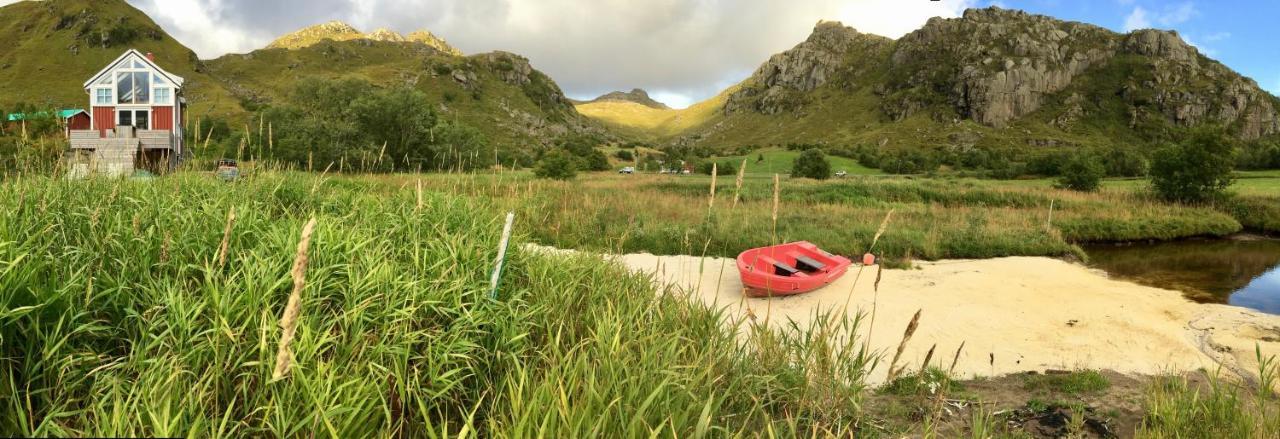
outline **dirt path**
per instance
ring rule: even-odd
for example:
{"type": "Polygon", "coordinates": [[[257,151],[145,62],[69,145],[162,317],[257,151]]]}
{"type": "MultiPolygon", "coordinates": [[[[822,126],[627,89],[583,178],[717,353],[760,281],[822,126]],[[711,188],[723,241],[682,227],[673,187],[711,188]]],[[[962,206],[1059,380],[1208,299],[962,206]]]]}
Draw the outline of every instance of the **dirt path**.
{"type": "MultiPolygon", "coordinates": [[[[1181,293],[1109,279],[1105,274],[1080,265],[1049,258],[1021,257],[968,261],[921,262],[916,270],[884,270],[878,292],[874,292],[875,267],[869,267],[859,278],[857,267],[835,284],[806,295],[771,299],[745,299],[733,259],[638,254],[613,257],[632,270],[653,274],[656,282],[685,289],[704,302],[723,308],[732,316],[744,316],[749,312],[778,326],[790,319],[805,325],[817,310],[837,310],[848,303],[849,312],[876,310],[875,326],[870,331],[872,348],[886,352],[895,350],[913,313],[923,309],[919,328],[903,356],[907,364],[919,364],[934,343],[941,357],[950,358],[961,343],[967,343],[956,370],[964,377],[992,376],[1049,369],[1104,369],[1148,375],[1223,367],[1224,374],[1234,374],[1256,383],[1255,342],[1261,346],[1264,354],[1280,355],[1280,317],[1236,307],[1198,304],[1185,300],[1181,293]]],[[[871,379],[883,381],[884,366],[871,379]]]]}

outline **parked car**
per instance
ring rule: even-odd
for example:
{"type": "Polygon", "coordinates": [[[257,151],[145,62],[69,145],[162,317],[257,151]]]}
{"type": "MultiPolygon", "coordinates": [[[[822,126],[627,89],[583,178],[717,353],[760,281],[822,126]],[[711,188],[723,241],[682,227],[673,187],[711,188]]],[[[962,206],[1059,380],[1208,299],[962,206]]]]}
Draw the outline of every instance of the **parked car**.
{"type": "Polygon", "coordinates": [[[848,174],[846,171],[842,170],[837,172],[833,175],[838,178],[843,178],[847,176],[848,174]]]}
{"type": "Polygon", "coordinates": [[[633,174],[635,171],[634,167],[625,167],[620,170],[619,171],[620,174],[633,174]]]}
{"type": "Polygon", "coordinates": [[[235,160],[226,159],[218,160],[216,171],[217,177],[225,181],[233,181],[239,178],[239,171],[235,160]]]}

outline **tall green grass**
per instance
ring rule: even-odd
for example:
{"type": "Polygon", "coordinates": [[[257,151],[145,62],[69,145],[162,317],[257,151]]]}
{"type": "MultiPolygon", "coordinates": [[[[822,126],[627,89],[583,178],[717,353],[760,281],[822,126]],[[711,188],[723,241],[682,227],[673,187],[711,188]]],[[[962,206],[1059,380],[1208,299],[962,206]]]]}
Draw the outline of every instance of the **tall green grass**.
{"type": "MultiPolygon", "coordinates": [[[[416,190],[298,174],[262,172],[230,185],[203,174],[185,173],[150,181],[23,179],[7,181],[0,192],[0,435],[39,436],[453,436],[640,437],[644,436],[851,435],[860,431],[864,378],[877,359],[852,337],[860,320],[819,317],[819,326],[774,332],[748,322],[742,336],[716,312],[676,291],[655,292],[650,280],[596,259],[516,251],[510,256],[499,300],[489,300],[487,280],[500,230],[498,207],[486,200],[427,191],[419,209],[416,190]],[[317,218],[289,376],[273,382],[281,311],[292,286],[289,271],[303,222],[317,218]],[[225,264],[217,259],[230,208],[237,209],[225,264]]],[[[539,219],[525,215],[516,248],[539,219]]]]}

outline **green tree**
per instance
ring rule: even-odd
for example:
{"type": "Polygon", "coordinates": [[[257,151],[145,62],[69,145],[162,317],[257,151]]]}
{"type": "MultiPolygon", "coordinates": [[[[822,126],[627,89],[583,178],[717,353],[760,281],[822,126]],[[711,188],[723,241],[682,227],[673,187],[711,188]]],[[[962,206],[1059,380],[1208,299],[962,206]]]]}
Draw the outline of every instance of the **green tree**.
{"type": "Polygon", "coordinates": [[[1078,154],[1059,167],[1060,175],[1057,186],[1061,188],[1084,192],[1094,192],[1098,190],[1101,180],[1106,175],[1106,170],[1101,160],[1092,154],[1078,154]]]}
{"type": "Polygon", "coordinates": [[[1222,196],[1227,188],[1233,183],[1234,145],[1220,133],[1205,129],[1195,132],[1183,143],[1169,146],[1162,149],[1157,153],[1152,164],[1152,186],[1156,193],[1168,201],[1193,203],[1207,201],[1222,196]]]}
{"type": "Polygon", "coordinates": [[[711,175],[714,167],[716,174],[721,176],[730,175],[736,175],[737,169],[735,165],[731,161],[715,162],[710,160],[700,163],[698,166],[698,172],[707,175],[711,175]]]}
{"type": "Polygon", "coordinates": [[[805,150],[794,160],[791,175],[792,177],[809,178],[821,180],[827,179],[831,177],[831,164],[821,149],[814,148],[805,150]]]}
{"type": "Polygon", "coordinates": [[[535,177],[560,180],[570,180],[576,177],[577,173],[577,164],[578,160],[567,152],[561,150],[557,150],[548,153],[539,161],[534,170],[535,177]]]}
{"type": "Polygon", "coordinates": [[[1102,158],[1108,176],[1127,177],[1138,177],[1147,175],[1150,168],[1150,164],[1146,157],[1132,148],[1112,147],[1105,152],[1102,158]]]}
{"type": "Polygon", "coordinates": [[[631,161],[635,160],[635,156],[631,151],[624,149],[620,149],[615,153],[615,157],[619,159],[625,161],[631,161]]]}

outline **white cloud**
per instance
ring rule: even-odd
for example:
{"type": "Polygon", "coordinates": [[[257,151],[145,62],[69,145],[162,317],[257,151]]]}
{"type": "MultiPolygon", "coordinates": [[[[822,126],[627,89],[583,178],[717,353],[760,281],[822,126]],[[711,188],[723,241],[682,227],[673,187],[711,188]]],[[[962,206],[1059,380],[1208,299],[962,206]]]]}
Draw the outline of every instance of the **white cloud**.
{"type": "Polygon", "coordinates": [[[551,75],[570,96],[587,98],[613,90],[644,88],[675,105],[707,98],[748,75],[772,54],[788,49],[806,38],[817,20],[837,19],[862,31],[896,38],[919,27],[933,16],[956,17],[967,7],[989,3],[978,0],[911,1],[893,0],[660,0],[440,0],[428,2],[414,0],[128,0],[157,20],[165,29],[204,58],[261,48],[278,35],[330,20],[343,20],[366,32],[382,26],[403,32],[427,28],[467,53],[507,50],[529,57],[535,67],[551,75]]]}
{"type": "Polygon", "coordinates": [[[1153,12],[1137,5],[1130,14],[1126,17],[1124,25],[1125,31],[1130,31],[1155,27],[1155,25],[1165,28],[1170,28],[1186,22],[1200,14],[1192,1],[1187,1],[1178,4],[1166,7],[1158,11],[1153,12]]]}
{"type": "Polygon", "coordinates": [[[919,28],[930,18],[937,16],[946,17],[957,17],[965,8],[973,6],[975,2],[971,0],[947,1],[935,1],[904,4],[901,0],[857,0],[847,2],[840,7],[840,11],[836,18],[861,31],[896,38],[919,28]]]}
{"type": "Polygon", "coordinates": [[[1171,26],[1183,23],[1194,17],[1198,12],[1192,2],[1188,1],[1180,4],[1169,9],[1158,17],[1160,24],[1166,26],[1171,26]]]}
{"type": "Polygon", "coordinates": [[[1217,42],[1225,40],[1231,38],[1232,34],[1229,32],[1218,32],[1204,36],[1203,40],[1210,42],[1217,42]]]}
{"type": "Polygon", "coordinates": [[[1135,7],[1131,14],[1126,17],[1124,25],[1124,30],[1127,32],[1142,29],[1152,28],[1152,23],[1148,17],[1148,13],[1144,8],[1140,7],[1135,7]]]}

